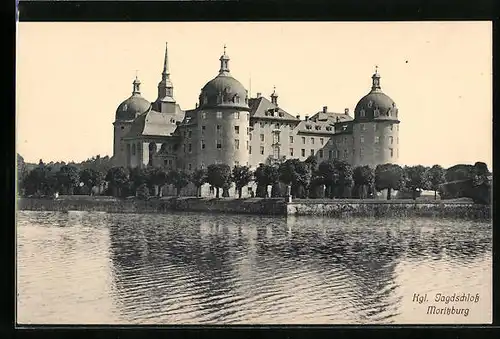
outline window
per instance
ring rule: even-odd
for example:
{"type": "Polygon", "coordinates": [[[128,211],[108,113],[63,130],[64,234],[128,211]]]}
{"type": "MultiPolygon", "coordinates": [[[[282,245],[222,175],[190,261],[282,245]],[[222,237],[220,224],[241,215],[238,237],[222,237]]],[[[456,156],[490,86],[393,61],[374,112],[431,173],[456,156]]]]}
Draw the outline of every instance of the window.
{"type": "Polygon", "coordinates": [[[346,144],[347,144],[347,139],[345,136],[343,139],[343,143],[346,144]]]}
{"type": "Polygon", "coordinates": [[[360,142],[363,143],[364,143],[364,137],[362,134],[360,137],[360,142]]]}
{"type": "Polygon", "coordinates": [[[217,119],[222,119],[222,112],[217,112],[216,115],[217,119]]]}
{"type": "Polygon", "coordinates": [[[391,136],[389,136],[389,143],[392,144],[393,144],[393,137],[391,136]]]}
{"type": "Polygon", "coordinates": [[[368,104],[368,106],[370,109],[373,105],[373,101],[370,100],[368,104]]]}
{"type": "Polygon", "coordinates": [[[393,148],[389,148],[390,153],[390,157],[393,157],[393,148]]]}
{"type": "Polygon", "coordinates": [[[188,152],[191,153],[192,149],[192,144],[188,144],[188,152]]]}
{"type": "Polygon", "coordinates": [[[246,114],[247,122],[249,120],[250,114],[248,113],[246,114]]]}
{"type": "Polygon", "coordinates": [[[235,149],[239,149],[239,140],[237,139],[235,139],[235,149]]]}
{"type": "Polygon", "coordinates": [[[305,137],[302,137],[302,142],[304,145],[306,141],[305,137]]]}
{"type": "Polygon", "coordinates": [[[252,140],[252,134],[249,134],[249,140],[252,140]]]}
{"type": "Polygon", "coordinates": [[[366,125],[364,124],[360,124],[361,130],[364,131],[366,130],[366,125]]]}
{"type": "Polygon", "coordinates": [[[124,130],[124,126],[121,126],[121,130],[124,130]]]}
{"type": "Polygon", "coordinates": [[[203,140],[201,140],[201,148],[202,150],[206,148],[205,141],[203,140]]]}
{"type": "Polygon", "coordinates": [[[319,157],[322,158],[323,158],[323,150],[319,150],[318,153],[319,157]]]}
{"type": "Polygon", "coordinates": [[[365,111],[366,110],[362,109],[360,111],[360,117],[365,117],[365,111]]]}
{"type": "Polygon", "coordinates": [[[323,145],[324,143],[324,139],[322,138],[320,138],[320,144],[323,145]]]}
{"type": "Polygon", "coordinates": [[[393,131],[393,125],[391,123],[390,128],[390,130],[393,131]]]}
{"type": "Polygon", "coordinates": [[[132,146],[132,155],[135,155],[136,153],[136,146],[134,143],[132,146]]]}
{"type": "Polygon", "coordinates": [[[363,159],[364,153],[364,152],[363,148],[360,148],[360,159],[363,159]]]}
{"type": "Polygon", "coordinates": [[[222,147],[221,140],[217,140],[216,143],[216,147],[217,149],[221,149],[222,147]]]}
{"type": "Polygon", "coordinates": [[[280,124],[278,123],[276,123],[275,126],[276,129],[279,129],[280,128],[280,124]]]}
{"type": "Polygon", "coordinates": [[[327,126],[326,129],[327,131],[331,131],[333,129],[329,126],[327,126]]]}
{"type": "Polygon", "coordinates": [[[329,159],[333,159],[333,151],[331,150],[329,150],[329,159]]]}
{"type": "Polygon", "coordinates": [[[289,142],[292,143],[293,143],[293,139],[294,141],[293,136],[290,136],[289,138],[289,142]]]}
{"type": "Polygon", "coordinates": [[[204,135],[206,128],[207,127],[203,125],[202,127],[201,125],[201,134],[204,135]]]}
{"type": "Polygon", "coordinates": [[[201,113],[202,119],[206,119],[206,112],[203,112],[201,113]]]}
{"type": "Polygon", "coordinates": [[[250,133],[250,129],[248,126],[246,129],[246,134],[249,135],[250,133]]]}
{"type": "Polygon", "coordinates": [[[236,119],[240,119],[240,112],[234,112],[234,118],[236,119]]]}
{"type": "Polygon", "coordinates": [[[272,143],[279,143],[280,141],[280,134],[276,133],[273,135],[273,138],[274,142],[272,143]]]}
{"type": "Polygon", "coordinates": [[[234,128],[235,134],[239,134],[239,126],[234,126],[234,128]]]}
{"type": "Polygon", "coordinates": [[[260,127],[263,128],[264,128],[265,124],[264,122],[260,122],[260,127]]]}
{"type": "Polygon", "coordinates": [[[249,141],[246,141],[246,148],[248,151],[249,147],[249,141]]]}
{"type": "Polygon", "coordinates": [[[221,125],[217,125],[216,128],[217,132],[220,133],[221,131],[221,125]]]}
{"type": "Polygon", "coordinates": [[[170,160],[169,158],[168,163],[171,167],[173,163],[171,158],[170,160]]]}
{"type": "Polygon", "coordinates": [[[188,170],[190,171],[192,169],[192,165],[190,162],[188,165],[188,170]]]}
{"type": "Polygon", "coordinates": [[[168,160],[166,158],[164,161],[164,165],[167,165],[168,164],[168,160]]]}
{"type": "Polygon", "coordinates": [[[191,138],[192,136],[192,131],[190,130],[188,130],[188,138],[191,138]]]}
{"type": "Polygon", "coordinates": [[[314,140],[315,141],[313,137],[311,139],[311,144],[315,145],[314,144],[314,140]]]}
{"type": "Polygon", "coordinates": [[[252,155],[252,148],[250,145],[248,149],[250,155],[251,153],[252,155]]]}
{"type": "Polygon", "coordinates": [[[263,155],[264,155],[264,148],[262,145],[260,148],[260,154],[263,155]]]}
{"type": "Polygon", "coordinates": [[[315,152],[315,150],[313,149],[310,150],[310,155],[312,155],[313,156],[315,152]]]}
{"type": "Polygon", "coordinates": [[[376,144],[379,143],[380,139],[379,136],[375,136],[375,140],[374,141],[376,144]]]}
{"type": "Polygon", "coordinates": [[[294,156],[294,149],[292,148],[290,148],[290,156],[294,156]]]}
{"type": "Polygon", "coordinates": [[[260,141],[263,142],[264,140],[264,134],[260,134],[260,141]]]}
{"type": "Polygon", "coordinates": [[[397,137],[397,144],[399,144],[399,137],[397,137]]]}
{"type": "Polygon", "coordinates": [[[301,156],[304,157],[305,157],[305,149],[301,149],[301,156]]]}
{"type": "Polygon", "coordinates": [[[344,150],[344,158],[346,159],[348,156],[348,150],[344,150]]]}

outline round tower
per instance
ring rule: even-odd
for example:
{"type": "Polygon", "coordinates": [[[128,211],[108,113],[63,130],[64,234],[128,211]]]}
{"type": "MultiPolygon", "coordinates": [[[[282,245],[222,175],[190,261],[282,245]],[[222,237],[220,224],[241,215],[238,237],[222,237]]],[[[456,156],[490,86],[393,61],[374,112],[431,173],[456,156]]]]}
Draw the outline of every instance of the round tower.
{"type": "Polygon", "coordinates": [[[372,77],[372,88],[370,92],[359,101],[355,108],[355,115],[353,123],[353,166],[368,165],[375,167],[379,164],[390,163],[397,163],[399,158],[399,129],[398,110],[394,101],[381,90],[380,77],[377,67],[372,77]]]}
{"type": "Polygon", "coordinates": [[[231,76],[229,68],[229,57],[226,53],[226,48],[224,45],[224,52],[220,59],[220,67],[219,74],[202,88],[196,113],[198,123],[200,130],[201,151],[197,160],[199,166],[206,166],[216,163],[223,163],[232,167],[236,165],[247,165],[249,161],[249,154],[248,147],[249,137],[248,133],[249,127],[249,116],[248,95],[247,91],[241,83],[231,76]]]}
{"type": "Polygon", "coordinates": [[[114,130],[113,155],[113,161],[116,166],[127,166],[129,162],[127,155],[126,143],[123,139],[129,132],[133,122],[137,116],[146,112],[151,108],[151,103],[141,96],[140,87],[141,82],[136,75],[136,77],[133,82],[133,91],[131,96],[120,104],[116,110],[115,121],[113,122],[114,130]]]}

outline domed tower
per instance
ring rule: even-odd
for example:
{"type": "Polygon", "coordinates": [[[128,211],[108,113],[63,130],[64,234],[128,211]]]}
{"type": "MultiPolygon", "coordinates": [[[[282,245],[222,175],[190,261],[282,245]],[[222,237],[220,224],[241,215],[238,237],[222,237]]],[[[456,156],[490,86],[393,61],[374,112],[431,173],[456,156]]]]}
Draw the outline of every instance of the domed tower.
{"type": "Polygon", "coordinates": [[[114,134],[113,159],[116,166],[126,166],[127,162],[125,144],[123,138],[129,131],[133,121],[138,116],[150,110],[151,106],[150,102],[141,96],[140,87],[141,83],[137,76],[133,82],[133,91],[131,96],[119,105],[116,111],[115,120],[113,124],[114,126],[114,134]]]}
{"type": "Polygon", "coordinates": [[[247,165],[249,158],[248,144],[249,138],[248,132],[249,122],[249,116],[248,95],[247,91],[241,83],[231,76],[229,65],[230,58],[226,53],[226,48],[224,45],[224,52],[220,59],[220,67],[219,74],[202,88],[199,98],[199,105],[196,113],[198,122],[202,126],[201,137],[204,144],[197,163],[207,165],[217,163],[223,163],[232,167],[236,165],[247,165]]]}
{"type": "Polygon", "coordinates": [[[365,165],[369,165],[374,167],[379,164],[390,163],[397,163],[399,158],[399,129],[398,110],[394,101],[388,96],[382,92],[380,84],[380,75],[376,66],[375,72],[372,77],[372,88],[370,92],[359,101],[355,108],[355,115],[353,123],[353,166],[365,165]]]}

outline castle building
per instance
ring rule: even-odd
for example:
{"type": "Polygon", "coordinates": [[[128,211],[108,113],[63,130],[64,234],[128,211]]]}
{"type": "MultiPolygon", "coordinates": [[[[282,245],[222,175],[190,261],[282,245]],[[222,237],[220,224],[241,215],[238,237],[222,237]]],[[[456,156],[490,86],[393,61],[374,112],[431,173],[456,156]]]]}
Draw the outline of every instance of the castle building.
{"type": "Polygon", "coordinates": [[[211,164],[224,163],[230,166],[245,165],[254,169],[261,163],[271,163],[293,158],[304,160],[313,154],[319,162],[336,159],[347,161],[353,166],[366,165],[374,166],[385,163],[397,163],[399,156],[399,129],[398,110],[394,101],[382,91],[378,68],[373,75],[371,89],[355,106],[353,119],[347,107],[343,113],[330,112],[326,106],[320,111],[310,115],[306,114],[303,119],[284,110],[279,104],[276,88],[267,99],[258,92],[255,98],[250,98],[246,89],[230,72],[230,59],[225,50],[219,60],[220,67],[217,75],[203,86],[195,108],[183,111],[174,99],[174,87],[170,77],[167,45],[161,79],[158,85],[158,96],[153,103],[141,96],[139,78],[134,79],[132,95],[119,105],[115,114],[113,159],[114,165],[127,167],[162,166],[168,169],[180,168],[189,171],[206,167],[211,164]]]}

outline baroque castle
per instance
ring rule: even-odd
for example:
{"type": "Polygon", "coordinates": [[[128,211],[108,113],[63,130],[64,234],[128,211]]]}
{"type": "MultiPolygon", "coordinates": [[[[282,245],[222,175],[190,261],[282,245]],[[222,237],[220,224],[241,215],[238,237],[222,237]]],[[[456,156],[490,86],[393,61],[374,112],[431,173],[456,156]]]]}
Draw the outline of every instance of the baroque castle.
{"type": "Polygon", "coordinates": [[[167,46],[165,52],[163,70],[156,100],[151,102],[141,96],[139,78],[134,79],[132,95],[117,107],[114,124],[113,161],[115,165],[127,167],[163,166],[167,169],[179,168],[189,171],[216,163],[223,163],[230,166],[245,165],[254,169],[261,163],[271,163],[291,158],[305,159],[313,154],[320,161],[337,159],[347,161],[353,166],[366,165],[374,166],[385,163],[397,163],[399,155],[399,129],[398,110],[394,101],[382,91],[378,69],[372,76],[372,87],[368,94],[362,97],[354,108],[354,118],[347,107],[343,113],[330,112],[326,106],[320,111],[306,116],[302,120],[299,115],[292,115],[279,105],[278,96],[275,89],[269,99],[258,93],[252,99],[243,85],[231,75],[226,47],[220,59],[219,73],[201,89],[198,103],[194,109],[183,111],[174,98],[174,87],[170,77],[167,46]]]}

